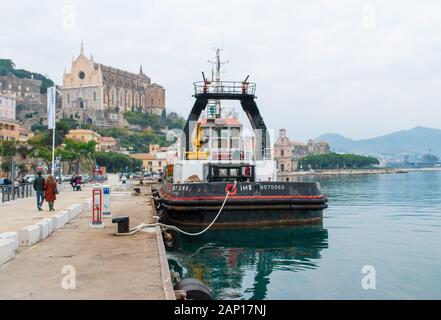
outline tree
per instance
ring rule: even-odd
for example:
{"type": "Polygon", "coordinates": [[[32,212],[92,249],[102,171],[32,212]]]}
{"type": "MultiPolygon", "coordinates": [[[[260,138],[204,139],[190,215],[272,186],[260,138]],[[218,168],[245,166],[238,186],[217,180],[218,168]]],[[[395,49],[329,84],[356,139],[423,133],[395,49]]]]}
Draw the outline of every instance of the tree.
{"type": "Polygon", "coordinates": [[[80,170],[81,163],[91,166],[91,160],[94,160],[95,148],[97,143],[94,141],[85,142],[67,139],[65,141],[64,154],[68,159],[64,159],[62,153],[61,155],[63,160],[71,161],[68,163],[75,165],[75,171],[77,175],[80,170]]]}
{"type": "Polygon", "coordinates": [[[173,112],[172,112],[168,115],[167,116],[166,123],[168,127],[169,130],[174,129],[180,129],[182,130],[184,128],[186,121],[184,118],[180,117],[177,113],[173,112]]]}
{"type": "Polygon", "coordinates": [[[4,172],[8,173],[12,171],[12,161],[17,152],[16,142],[12,141],[2,141],[0,145],[0,155],[2,159],[1,167],[4,172]]]}
{"type": "Polygon", "coordinates": [[[127,155],[114,152],[96,152],[96,164],[100,166],[104,166],[107,168],[107,172],[120,172],[125,171],[127,167],[130,172],[138,170],[143,165],[141,160],[131,158],[127,155]]]}
{"type": "Polygon", "coordinates": [[[9,59],[0,59],[0,75],[5,76],[13,70],[15,69],[15,65],[13,61],[9,59]]]}
{"type": "Polygon", "coordinates": [[[150,144],[157,144],[161,146],[167,146],[168,143],[164,134],[155,133],[150,130],[146,129],[142,131],[136,132],[131,131],[125,128],[108,128],[104,129],[101,129],[97,132],[102,136],[110,136],[118,140],[121,146],[127,148],[127,149],[132,148],[135,153],[144,152],[148,152],[150,144]]]}
{"type": "Polygon", "coordinates": [[[19,174],[22,175],[26,173],[27,172],[26,165],[23,163],[19,163],[17,166],[19,174]]]}
{"type": "Polygon", "coordinates": [[[1,168],[3,172],[7,173],[11,172],[12,166],[11,161],[4,160],[1,164],[1,168]]]}
{"type": "Polygon", "coordinates": [[[3,157],[11,157],[15,156],[16,152],[17,152],[16,143],[13,141],[2,141],[2,143],[0,145],[0,155],[3,157]]]}
{"type": "Polygon", "coordinates": [[[327,153],[329,154],[315,155],[309,156],[302,158],[299,162],[302,168],[305,169],[309,168],[316,169],[327,169],[350,168],[368,168],[379,164],[379,160],[373,157],[350,154],[345,154],[327,153]]]}

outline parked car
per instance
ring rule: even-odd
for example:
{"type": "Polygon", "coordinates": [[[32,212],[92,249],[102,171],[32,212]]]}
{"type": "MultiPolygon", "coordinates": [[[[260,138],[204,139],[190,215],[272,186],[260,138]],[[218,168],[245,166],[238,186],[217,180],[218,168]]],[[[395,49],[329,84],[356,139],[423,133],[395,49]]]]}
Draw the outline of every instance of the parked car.
{"type": "Polygon", "coordinates": [[[85,173],[87,174],[80,175],[82,176],[82,180],[84,184],[85,183],[90,182],[90,178],[89,174],[85,173]]]}
{"type": "Polygon", "coordinates": [[[0,178],[0,186],[3,188],[7,188],[12,186],[12,183],[10,179],[6,178],[0,178]]]}
{"type": "Polygon", "coordinates": [[[62,175],[62,181],[65,182],[70,182],[71,178],[72,180],[72,175],[62,175]]]}
{"type": "Polygon", "coordinates": [[[35,174],[26,174],[23,178],[26,182],[27,183],[33,183],[33,182],[35,179],[35,174]]]}
{"type": "Polygon", "coordinates": [[[31,175],[28,177],[25,176],[25,179],[27,183],[33,183],[35,179],[35,175],[31,175]]]}

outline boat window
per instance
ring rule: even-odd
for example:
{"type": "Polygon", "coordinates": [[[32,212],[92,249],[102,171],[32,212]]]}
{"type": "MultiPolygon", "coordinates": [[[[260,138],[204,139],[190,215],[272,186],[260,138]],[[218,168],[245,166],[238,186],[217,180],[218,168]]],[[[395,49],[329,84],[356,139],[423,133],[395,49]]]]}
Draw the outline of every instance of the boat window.
{"type": "Polygon", "coordinates": [[[245,166],[247,167],[242,167],[242,175],[245,176],[251,176],[251,167],[249,166],[245,166]]]}
{"type": "Polygon", "coordinates": [[[224,138],[228,138],[229,136],[229,130],[227,129],[221,129],[221,137],[224,138]]]}
{"type": "Polygon", "coordinates": [[[209,173],[207,177],[208,182],[226,182],[230,181],[249,182],[254,182],[254,167],[251,165],[240,165],[234,166],[230,165],[222,166],[215,165],[211,166],[210,164],[208,172],[209,173]]]}
{"type": "Polygon", "coordinates": [[[221,148],[228,148],[228,139],[221,139],[221,148]]]}
{"type": "Polygon", "coordinates": [[[219,137],[220,135],[220,129],[216,128],[213,128],[211,131],[212,138],[214,139],[219,137]]]}
{"type": "Polygon", "coordinates": [[[239,138],[240,136],[240,129],[234,128],[232,129],[231,130],[231,137],[235,138],[239,138]]]}

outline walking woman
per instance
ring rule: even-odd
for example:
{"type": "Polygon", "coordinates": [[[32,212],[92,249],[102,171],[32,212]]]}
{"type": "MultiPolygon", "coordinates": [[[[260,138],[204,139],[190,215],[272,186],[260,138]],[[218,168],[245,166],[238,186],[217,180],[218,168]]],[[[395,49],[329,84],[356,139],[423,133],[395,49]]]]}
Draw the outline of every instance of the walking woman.
{"type": "Polygon", "coordinates": [[[57,185],[56,181],[52,175],[49,175],[46,180],[45,183],[44,187],[45,195],[45,199],[48,203],[50,211],[54,211],[54,202],[56,199],[56,194],[58,194],[57,185]]]}

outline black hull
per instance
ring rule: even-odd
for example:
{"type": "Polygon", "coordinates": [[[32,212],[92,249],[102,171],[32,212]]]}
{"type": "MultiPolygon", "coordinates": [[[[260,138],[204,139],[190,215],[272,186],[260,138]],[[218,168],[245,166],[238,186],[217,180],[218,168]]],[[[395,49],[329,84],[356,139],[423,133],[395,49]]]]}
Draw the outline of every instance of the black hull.
{"type": "MultiPolygon", "coordinates": [[[[258,182],[254,183],[238,183],[236,191],[232,192],[228,198],[223,210],[213,228],[250,227],[272,226],[318,224],[322,222],[323,211],[327,206],[327,199],[321,195],[318,184],[314,183],[272,182],[258,182]]],[[[210,224],[216,216],[225,198],[228,183],[200,183],[171,185],[165,183],[157,193],[156,205],[163,223],[187,228],[198,227],[202,228],[210,224]]]]}

